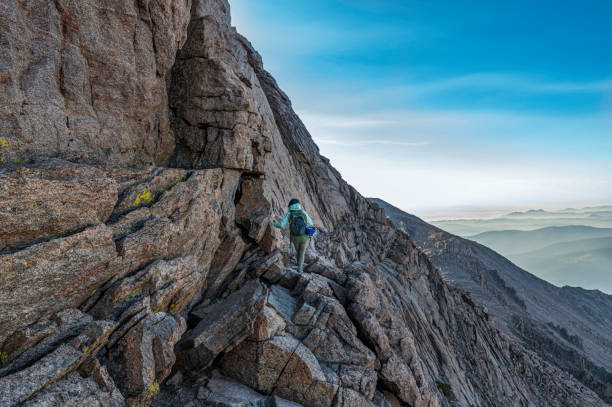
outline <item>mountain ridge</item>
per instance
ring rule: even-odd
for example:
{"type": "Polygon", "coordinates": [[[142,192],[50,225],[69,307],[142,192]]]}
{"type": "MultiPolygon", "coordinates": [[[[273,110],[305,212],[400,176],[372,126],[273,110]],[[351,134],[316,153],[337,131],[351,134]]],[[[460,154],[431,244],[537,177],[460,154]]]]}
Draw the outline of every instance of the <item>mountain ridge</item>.
{"type": "Polygon", "coordinates": [[[573,226],[553,226],[529,231],[515,230],[509,230],[485,232],[467,237],[468,239],[478,241],[491,248],[511,254],[518,254],[545,247],[544,245],[560,243],[581,240],[598,237],[612,237],[612,228],[601,228],[579,225],[573,226]],[[515,249],[502,248],[505,243],[507,245],[513,243],[520,247],[515,249]],[[504,237],[506,241],[502,240],[504,237]]]}
{"type": "Polygon", "coordinates": [[[558,285],[576,285],[591,288],[600,289],[605,292],[612,292],[612,283],[608,272],[611,258],[605,249],[612,249],[612,243],[608,240],[612,235],[612,229],[595,228],[583,226],[568,226],[538,229],[531,231],[502,231],[486,232],[470,238],[500,253],[521,267],[558,285]]]}
{"type": "Polygon", "coordinates": [[[574,370],[575,377],[582,377],[587,383],[592,375],[586,372],[590,369],[600,376],[600,383],[589,383],[603,395],[610,395],[612,362],[606,350],[612,345],[609,339],[612,327],[605,317],[612,309],[612,297],[599,291],[572,287],[555,287],[543,280],[526,272],[492,250],[478,243],[452,235],[379,199],[369,198],[385,209],[389,218],[408,233],[442,272],[451,284],[467,290],[496,317],[501,329],[518,339],[530,349],[544,356],[549,360],[565,369],[574,370]],[[586,344],[582,350],[564,339],[559,340],[547,327],[551,324],[567,330],[571,336],[584,339],[586,344]],[[594,327],[603,328],[598,334],[593,331],[594,327]],[[586,371],[582,371],[582,363],[587,366],[586,371]],[[563,359],[568,354],[570,363],[563,359]],[[590,321],[587,325],[579,321],[590,321]],[[592,319],[595,314],[600,316],[592,319]]]}
{"type": "Polygon", "coordinates": [[[562,211],[551,212],[549,211],[528,213],[524,212],[515,213],[483,219],[479,218],[469,219],[457,219],[435,220],[430,223],[463,237],[468,237],[489,232],[502,231],[531,231],[553,227],[557,227],[582,226],[600,228],[612,228],[612,212],[607,210],[596,210],[582,209],[574,212],[562,211]]]}

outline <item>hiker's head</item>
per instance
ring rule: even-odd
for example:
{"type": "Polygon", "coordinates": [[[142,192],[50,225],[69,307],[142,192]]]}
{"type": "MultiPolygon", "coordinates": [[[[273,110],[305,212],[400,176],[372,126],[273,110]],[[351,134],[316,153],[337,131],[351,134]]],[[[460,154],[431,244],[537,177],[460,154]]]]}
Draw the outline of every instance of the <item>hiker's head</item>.
{"type": "Polygon", "coordinates": [[[295,198],[294,198],[292,199],[291,199],[288,206],[291,207],[291,206],[296,204],[300,204],[299,200],[295,198]]]}

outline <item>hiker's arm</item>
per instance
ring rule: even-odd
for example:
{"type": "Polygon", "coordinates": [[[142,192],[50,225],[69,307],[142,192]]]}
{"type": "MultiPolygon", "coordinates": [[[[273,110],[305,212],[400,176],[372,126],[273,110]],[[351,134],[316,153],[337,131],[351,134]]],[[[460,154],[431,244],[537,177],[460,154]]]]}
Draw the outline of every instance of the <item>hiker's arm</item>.
{"type": "Polygon", "coordinates": [[[288,211],[283,218],[280,223],[275,221],[273,221],[273,225],[278,228],[283,229],[285,228],[289,220],[289,216],[290,214],[288,211]]]}
{"type": "Polygon", "coordinates": [[[314,226],[314,225],[311,219],[308,214],[304,211],[304,212],[306,216],[307,226],[314,226]]]}

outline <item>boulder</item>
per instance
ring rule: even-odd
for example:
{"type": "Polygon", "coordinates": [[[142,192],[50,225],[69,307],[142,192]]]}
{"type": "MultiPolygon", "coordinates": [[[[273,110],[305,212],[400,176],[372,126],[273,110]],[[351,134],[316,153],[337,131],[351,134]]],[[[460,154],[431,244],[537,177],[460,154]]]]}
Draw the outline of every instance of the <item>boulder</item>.
{"type": "Polygon", "coordinates": [[[300,309],[296,313],[292,321],[297,325],[310,325],[314,322],[313,318],[316,312],[316,309],[305,302],[300,309]]]}
{"type": "Polygon", "coordinates": [[[186,324],[183,318],[161,313],[149,314],[130,330],[109,350],[107,363],[109,371],[124,397],[131,403],[137,403],[148,405],[153,397],[159,390],[159,385],[170,373],[175,361],[174,347],[186,329],[186,324]]]}
{"type": "Polygon", "coordinates": [[[307,347],[299,344],[291,355],[287,363],[274,386],[274,393],[282,397],[311,407],[322,406],[331,406],[339,386],[327,382],[324,374],[317,359],[307,347]]]}
{"type": "Polygon", "coordinates": [[[262,311],[257,317],[254,332],[247,338],[254,341],[262,341],[270,339],[275,336],[279,335],[284,331],[286,324],[284,320],[274,309],[269,306],[265,306],[262,311]]]}
{"type": "Polygon", "coordinates": [[[204,406],[227,407],[300,407],[301,405],[281,398],[277,396],[263,394],[231,378],[222,375],[217,369],[200,372],[196,380],[184,382],[180,392],[167,392],[168,387],[164,386],[161,392],[155,399],[153,405],[167,407],[181,406],[188,407],[204,406]]]}
{"type": "Polygon", "coordinates": [[[277,396],[273,396],[273,407],[302,407],[303,405],[287,400],[281,398],[277,396]]]}
{"type": "Polygon", "coordinates": [[[257,317],[263,310],[268,293],[267,287],[257,280],[251,280],[242,288],[223,300],[208,306],[196,307],[192,312],[192,316],[200,320],[196,326],[185,335],[178,346],[181,365],[190,368],[204,368],[209,366],[217,355],[234,347],[250,335],[254,330],[257,317]]]}
{"type": "Polygon", "coordinates": [[[270,294],[268,298],[268,304],[273,308],[287,321],[292,321],[297,307],[297,302],[296,298],[291,295],[291,291],[286,288],[279,285],[273,285],[270,290],[270,294]]]}
{"type": "Polygon", "coordinates": [[[223,373],[265,394],[274,393],[281,397],[309,406],[331,406],[338,387],[327,382],[324,374],[315,356],[293,336],[289,334],[281,336],[275,336],[270,340],[262,342],[245,341],[223,356],[221,363],[223,373]]]}
{"type": "Polygon", "coordinates": [[[207,404],[222,407],[253,407],[267,405],[268,397],[257,392],[244,385],[222,376],[215,371],[212,377],[207,381],[205,386],[200,387],[197,393],[197,399],[207,404]]]}
{"type": "Polygon", "coordinates": [[[422,397],[420,393],[419,387],[413,375],[408,366],[398,357],[394,356],[383,364],[380,374],[381,379],[400,399],[413,405],[422,405],[422,397]]]}

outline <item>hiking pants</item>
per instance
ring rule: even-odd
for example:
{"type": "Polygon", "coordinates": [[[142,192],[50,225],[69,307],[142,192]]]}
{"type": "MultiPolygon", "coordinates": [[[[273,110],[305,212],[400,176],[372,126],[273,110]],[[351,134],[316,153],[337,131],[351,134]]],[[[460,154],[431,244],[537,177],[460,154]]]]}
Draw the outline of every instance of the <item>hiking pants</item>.
{"type": "Polygon", "coordinates": [[[301,272],[303,271],[303,267],[306,249],[307,249],[309,242],[309,240],[307,240],[303,242],[293,242],[293,245],[296,251],[296,257],[298,265],[298,271],[301,272]]]}

